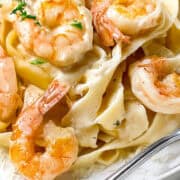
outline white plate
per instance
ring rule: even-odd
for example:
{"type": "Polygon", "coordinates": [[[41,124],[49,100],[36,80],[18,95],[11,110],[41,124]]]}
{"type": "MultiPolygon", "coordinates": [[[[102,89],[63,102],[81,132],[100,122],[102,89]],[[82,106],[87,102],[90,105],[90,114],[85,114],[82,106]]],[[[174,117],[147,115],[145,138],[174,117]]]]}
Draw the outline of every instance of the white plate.
{"type": "MultiPolygon", "coordinates": [[[[177,142],[159,152],[159,153],[153,156],[153,157],[140,167],[129,175],[125,180],[176,180],[180,180],[180,142],[177,142]]],[[[8,158],[8,155],[6,150],[0,149],[0,154],[1,158],[0,163],[0,180],[22,180],[22,179],[15,171],[14,167],[8,158]]],[[[104,169],[99,170],[91,174],[90,176],[79,179],[80,180],[103,180],[118,168],[124,164],[125,162],[118,162],[104,169]]],[[[63,178],[63,180],[68,180],[69,178],[65,177],[67,178],[63,178]]],[[[70,180],[74,180],[71,177],[70,180]]]]}

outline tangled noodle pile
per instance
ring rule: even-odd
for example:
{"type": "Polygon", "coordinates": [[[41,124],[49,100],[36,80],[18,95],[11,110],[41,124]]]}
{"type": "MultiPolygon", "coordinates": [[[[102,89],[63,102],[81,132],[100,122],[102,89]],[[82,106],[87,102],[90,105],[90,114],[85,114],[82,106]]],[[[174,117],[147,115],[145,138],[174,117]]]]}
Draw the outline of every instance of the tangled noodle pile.
{"type": "Polygon", "coordinates": [[[78,179],[95,171],[95,166],[102,165],[109,166],[115,162],[125,159],[131,154],[180,127],[180,39],[179,0],[84,0],[36,0],[7,0],[0,2],[0,171],[9,169],[7,178],[13,180],[17,179],[42,180],[61,179],[64,172],[70,172],[74,179],[78,179]]]}

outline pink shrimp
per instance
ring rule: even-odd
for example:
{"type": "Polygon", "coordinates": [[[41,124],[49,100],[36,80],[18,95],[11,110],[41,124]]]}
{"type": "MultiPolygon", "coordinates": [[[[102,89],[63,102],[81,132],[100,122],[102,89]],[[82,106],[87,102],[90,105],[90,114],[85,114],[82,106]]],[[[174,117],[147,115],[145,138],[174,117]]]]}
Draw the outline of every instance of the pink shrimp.
{"type": "Polygon", "coordinates": [[[108,8],[112,3],[114,1],[110,0],[108,0],[102,1],[100,4],[99,0],[94,0],[92,5],[92,9],[91,9],[93,17],[93,22],[97,32],[99,36],[103,41],[103,45],[108,46],[113,46],[114,44],[114,39],[116,42],[120,41],[124,41],[122,42],[128,43],[129,41],[129,37],[124,35],[113,23],[113,22],[108,19],[105,14],[108,8]]]}
{"type": "Polygon", "coordinates": [[[20,98],[16,91],[18,91],[17,84],[16,74],[14,64],[12,58],[8,57],[2,47],[0,47],[0,88],[0,120],[3,121],[7,121],[14,115],[15,115],[17,109],[20,104],[20,98]]]}
{"type": "Polygon", "coordinates": [[[78,151],[78,143],[72,128],[61,128],[56,126],[51,122],[45,125],[43,135],[44,135],[44,139],[47,145],[45,148],[45,152],[36,152],[35,147],[35,141],[37,132],[42,124],[43,119],[43,115],[53,107],[57,103],[58,103],[67,92],[70,86],[60,83],[55,79],[43,96],[38,99],[34,104],[24,109],[20,114],[18,118],[16,123],[13,128],[13,132],[11,140],[10,152],[10,156],[12,161],[17,167],[20,173],[24,175],[27,179],[34,180],[49,180],[53,179],[58,175],[66,171],[71,167],[72,163],[76,160],[78,151]]]}
{"type": "Polygon", "coordinates": [[[35,56],[39,56],[47,60],[51,63],[57,66],[66,66],[71,65],[82,59],[85,53],[92,48],[93,31],[90,12],[82,5],[84,1],[80,0],[78,1],[72,0],[65,1],[63,0],[51,0],[33,1],[31,0],[27,2],[26,8],[31,7],[32,13],[37,15],[36,17],[40,22],[36,22],[28,17],[22,21],[21,17],[17,12],[17,19],[14,24],[16,31],[21,43],[25,48],[27,50],[32,52],[35,56]],[[40,23],[42,25],[37,25],[40,23]]]}
{"type": "Polygon", "coordinates": [[[150,109],[153,111],[162,113],[167,114],[176,114],[180,113],[180,76],[178,72],[179,67],[180,69],[179,57],[171,58],[165,58],[153,56],[154,57],[147,57],[140,61],[138,61],[132,65],[130,67],[129,73],[131,81],[132,90],[135,96],[144,104],[150,109]]]}
{"type": "Polygon", "coordinates": [[[117,43],[123,42],[124,43],[130,43],[130,39],[134,36],[153,28],[157,26],[158,22],[161,12],[161,6],[157,1],[153,0],[94,0],[91,6],[91,10],[93,18],[93,23],[96,30],[104,46],[113,46],[117,43]]]}

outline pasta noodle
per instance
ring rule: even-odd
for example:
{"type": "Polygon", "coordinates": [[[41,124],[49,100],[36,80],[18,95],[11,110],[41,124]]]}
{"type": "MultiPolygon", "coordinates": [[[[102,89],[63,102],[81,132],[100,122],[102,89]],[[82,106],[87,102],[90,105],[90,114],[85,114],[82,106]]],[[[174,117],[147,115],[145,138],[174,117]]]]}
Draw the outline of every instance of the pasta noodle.
{"type": "Polygon", "coordinates": [[[120,154],[120,151],[117,149],[113,150],[106,151],[103,155],[103,152],[99,158],[98,158],[97,162],[98,162],[105,165],[110,165],[117,160],[120,154]]]}
{"type": "Polygon", "coordinates": [[[144,45],[143,44],[143,49],[146,55],[147,56],[151,56],[155,54],[161,57],[161,56],[166,57],[173,57],[175,54],[169,49],[162,44],[154,40],[154,41],[149,42],[144,45]]]}
{"type": "Polygon", "coordinates": [[[35,85],[39,86],[39,87],[44,89],[47,88],[47,87],[51,80],[51,77],[40,68],[36,66],[34,66],[29,63],[25,61],[23,61],[23,55],[18,52],[14,46],[14,42],[18,41],[17,40],[16,37],[16,33],[12,31],[7,35],[6,43],[6,47],[9,54],[13,57],[15,57],[14,60],[15,65],[18,75],[26,81],[35,85]]]}
{"type": "MultiPolygon", "coordinates": [[[[120,62],[120,49],[118,46],[114,49],[112,59],[108,60],[105,54],[102,49],[100,49],[100,53],[102,53],[101,58],[96,62],[92,65],[92,69],[87,70],[87,71],[84,75],[85,82],[84,82],[76,87],[75,88],[78,94],[82,94],[82,98],[75,102],[71,109],[65,117],[64,116],[63,122],[71,121],[72,126],[77,130],[77,133],[82,130],[82,128],[88,127],[94,124],[93,119],[95,119],[96,115],[97,112],[101,104],[102,98],[106,88],[108,84],[111,79],[114,72],[116,68],[120,62]],[[112,67],[109,69],[110,65],[112,67]]],[[[81,139],[82,135],[79,139],[79,143],[83,146],[81,139]]],[[[91,142],[88,139],[87,142],[91,142]]],[[[91,136],[88,137],[91,138],[91,136]]]]}
{"type": "Polygon", "coordinates": [[[131,141],[134,139],[135,139],[141,135],[146,131],[148,130],[149,125],[148,118],[145,107],[143,105],[136,101],[130,101],[126,103],[126,112],[125,121],[119,129],[119,136],[122,141],[127,141],[125,142],[131,141]],[[135,122],[137,123],[134,123],[135,122]]]}
{"type": "Polygon", "coordinates": [[[97,111],[97,116],[95,120],[98,124],[100,124],[103,129],[110,130],[115,130],[116,128],[116,122],[121,123],[125,115],[124,104],[124,97],[123,92],[124,94],[124,88],[122,84],[123,67],[119,67],[116,71],[107,89],[106,90],[105,95],[102,102],[98,112],[97,111]]]}
{"type": "Polygon", "coordinates": [[[172,24],[175,20],[177,16],[178,10],[178,1],[174,1],[173,4],[169,1],[162,1],[162,3],[166,6],[162,8],[169,8],[167,9],[170,11],[171,15],[167,14],[166,10],[165,9],[162,11],[164,11],[162,15],[161,23],[160,24],[158,28],[157,26],[157,29],[149,34],[145,35],[134,40],[134,42],[129,46],[125,47],[122,52],[123,52],[123,56],[122,54],[123,59],[126,59],[128,56],[130,54],[136,50],[137,50],[138,47],[142,46],[145,42],[149,41],[154,38],[162,36],[170,28],[172,24]]]}
{"type": "Polygon", "coordinates": [[[11,137],[11,132],[7,132],[3,133],[0,133],[0,145],[4,147],[9,147],[10,135],[11,137]]]}
{"type": "Polygon", "coordinates": [[[125,142],[117,140],[115,140],[110,143],[109,143],[95,151],[92,152],[86,155],[84,155],[80,157],[79,158],[74,166],[74,169],[87,167],[87,164],[89,167],[91,162],[92,164],[100,155],[103,152],[115,149],[120,149],[130,147],[135,147],[133,146],[148,144],[154,142],[155,140],[160,138],[179,127],[180,123],[179,121],[180,115],[171,115],[157,114],[153,120],[153,122],[150,127],[144,135],[131,142],[125,142]],[[162,124],[164,123],[166,123],[167,126],[166,127],[162,124]],[[152,135],[153,133],[153,137],[152,135]],[[87,163],[88,161],[88,165],[87,163]]]}
{"type": "Polygon", "coordinates": [[[0,180],[1,172],[5,172],[5,178],[11,180],[36,179],[40,180],[65,179],[80,180],[89,176],[99,168],[109,166],[117,161],[122,161],[174,130],[180,128],[180,45],[179,41],[180,35],[180,13],[178,0],[117,1],[103,0],[83,0],[57,1],[9,0],[0,2],[0,65],[0,110],[3,103],[8,107],[0,111],[0,180]],[[13,110],[8,114],[10,108],[10,99],[1,97],[10,97],[16,93],[13,110]],[[4,66],[3,62],[8,61],[15,65],[4,66]],[[24,153],[26,148],[27,159],[19,155],[24,153]],[[6,119],[1,118],[2,113],[7,113],[6,119]],[[15,68],[15,75],[13,75],[13,68],[15,68]]]}
{"type": "Polygon", "coordinates": [[[175,23],[171,28],[168,33],[167,40],[167,47],[171,50],[176,54],[179,53],[180,47],[180,45],[178,41],[177,40],[180,36],[180,26],[177,25],[179,24],[175,23]]]}
{"type": "Polygon", "coordinates": [[[5,131],[8,126],[9,126],[9,122],[0,122],[0,132],[1,132],[5,131]]]}

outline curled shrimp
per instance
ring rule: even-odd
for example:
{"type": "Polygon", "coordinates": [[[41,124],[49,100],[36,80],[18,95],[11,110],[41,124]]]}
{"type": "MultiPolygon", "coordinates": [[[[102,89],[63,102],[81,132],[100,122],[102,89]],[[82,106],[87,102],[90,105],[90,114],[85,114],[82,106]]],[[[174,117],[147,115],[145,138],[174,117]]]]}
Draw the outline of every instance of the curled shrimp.
{"type": "Polygon", "coordinates": [[[16,114],[16,111],[20,104],[20,98],[16,91],[18,91],[17,84],[16,74],[14,64],[12,58],[8,57],[2,47],[0,47],[0,121],[9,121],[12,116],[16,114]]]}
{"type": "Polygon", "coordinates": [[[76,160],[78,149],[78,143],[72,128],[61,128],[56,126],[51,122],[45,125],[43,133],[47,145],[45,148],[45,152],[36,152],[35,147],[35,141],[37,133],[43,120],[43,115],[51,108],[57,103],[59,102],[62,97],[66,94],[69,88],[66,84],[59,83],[56,79],[50,86],[43,96],[38,99],[34,104],[25,108],[20,114],[15,125],[14,124],[11,140],[10,153],[10,157],[12,161],[17,167],[20,173],[24,175],[27,179],[34,180],[49,180],[53,179],[58,175],[68,170],[72,164],[76,160]]]}
{"type": "Polygon", "coordinates": [[[142,102],[150,109],[153,111],[168,114],[175,114],[180,113],[180,76],[179,72],[180,68],[180,63],[179,58],[169,59],[153,56],[152,57],[148,57],[141,60],[130,66],[130,70],[129,73],[131,81],[132,90],[135,96],[142,102]]]}
{"type": "Polygon", "coordinates": [[[93,19],[93,23],[98,34],[104,46],[112,46],[116,43],[120,42],[129,43],[131,36],[137,35],[150,29],[158,25],[158,21],[160,16],[161,10],[160,3],[155,0],[93,0],[91,8],[93,19]]]}
{"type": "Polygon", "coordinates": [[[15,20],[15,28],[21,43],[27,50],[31,52],[35,55],[43,58],[49,60],[49,62],[57,66],[67,66],[72,64],[82,59],[83,55],[92,48],[93,31],[92,24],[92,20],[91,15],[88,9],[83,6],[81,1],[73,0],[63,1],[65,0],[50,0],[34,1],[30,0],[32,1],[27,1],[28,5],[26,6],[31,8],[31,13],[36,16],[37,22],[33,19],[27,18],[22,21],[22,17],[17,13],[17,20],[15,20]]]}

